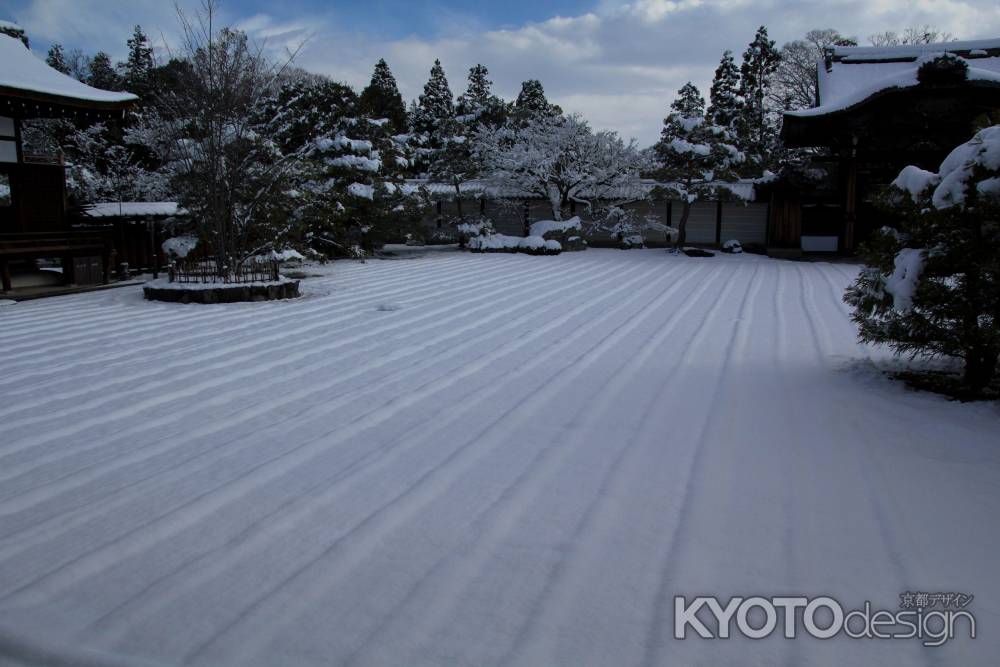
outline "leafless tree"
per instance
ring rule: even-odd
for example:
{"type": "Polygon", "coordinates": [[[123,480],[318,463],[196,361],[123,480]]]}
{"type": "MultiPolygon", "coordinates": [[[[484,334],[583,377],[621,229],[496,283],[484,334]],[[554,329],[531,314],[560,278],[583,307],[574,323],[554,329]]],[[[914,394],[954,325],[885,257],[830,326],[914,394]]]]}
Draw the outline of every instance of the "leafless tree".
{"type": "Polygon", "coordinates": [[[901,34],[893,31],[887,31],[869,36],[868,40],[872,46],[880,47],[916,44],[927,44],[952,41],[956,38],[950,33],[928,24],[921,27],[914,27],[906,28],[901,34]]]}
{"type": "Polygon", "coordinates": [[[773,107],[783,110],[809,108],[816,105],[818,84],[817,62],[823,58],[825,50],[833,46],[857,46],[856,39],[844,36],[836,30],[829,28],[809,31],[803,39],[785,43],[780,51],[781,61],[770,90],[769,101],[773,107]]]}
{"type": "Polygon", "coordinates": [[[284,74],[294,54],[281,63],[272,62],[265,54],[264,44],[253,44],[242,31],[218,26],[218,1],[204,0],[200,11],[191,18],[178,9],[182,30],[180,54],[171,54],[185,65],[177,68],[179,83],[162,92],[154,105],[157,111],[148,115],[150,144],[173,169],[182,200],[201,227],[201,234],[212,244],[220,270],[228,260],[239,262],[269,245],[265,213],[268,203],[299,154],[283,154],[261,131],[259,112],[264,98],[284,74]]]}

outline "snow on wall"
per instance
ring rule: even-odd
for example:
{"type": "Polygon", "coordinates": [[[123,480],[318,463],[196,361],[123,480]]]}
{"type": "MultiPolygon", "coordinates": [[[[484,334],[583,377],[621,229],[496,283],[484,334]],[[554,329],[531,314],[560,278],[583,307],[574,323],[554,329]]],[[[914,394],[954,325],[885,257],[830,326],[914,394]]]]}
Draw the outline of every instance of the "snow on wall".
{"type": "Polygon", "coordinates": [[[89,205],[82,215],[95,218],[112,217],[172,216],[179,215],[184,215],[188,212],[179,206],[178,202],[103,202],[89,205]]]}

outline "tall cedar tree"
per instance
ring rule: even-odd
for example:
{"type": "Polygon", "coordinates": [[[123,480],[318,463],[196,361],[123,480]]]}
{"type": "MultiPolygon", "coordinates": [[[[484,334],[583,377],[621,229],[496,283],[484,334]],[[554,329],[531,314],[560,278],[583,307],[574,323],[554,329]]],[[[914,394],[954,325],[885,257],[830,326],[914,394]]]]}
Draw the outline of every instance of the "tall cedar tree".
{"type": "Polygon", "coordinates": [[[716,70],[710,91],[709,105],[707,113],[707,118],[710,123],[724,127],[733,127],[742,110],[742,99],[740,95],[740,72],[736,65],[731,51],[726,49],[716,70]]]}
{"type": "MultiPolygon", "coordinates": [[[[503,102],[492,93],[492,83],[488,77],[488,70],[483,64],[478,64],[469,69],[467,90],[459,96],[456,108],[457,117],[450,127],[450,131],[440,137],[442,142],[438,150],[434,152],[428,172],[429,179],[433,182],[445,183],[453,187],[457,213],[457,224],[465,222],[462,197],[462,183],[478,175],[479,165],[473,154],[471,139],[477,129],[484,124],[499,125],[503,120],[503,102]]],[[[460,236],[460,242],[464,242],[464,236],[460,236]]]]}
{"type": "Polygon", "coordinates": [[[406,109],[395,79],[388,65],[384,59],[380,59],[376,65],[369,85],[362,91],[359,101],[361,110],[372,118],[377,119],[388,119],[395,133],[402,133],[407,130],[406,109]]]}
{"type": "Polygon", "coordinates": [[[523,82],[521,90],[515,102],[515,109],[519,115],[531,115],[537,113],[554,116],[562,115],[562,109],[557,105],[550,104],[547,99],[541,82],[536,79],[530,79],[523,82]]]}
{"type": "Polygon", "coordinates": [[[853,316],[861,341],[889,346],[895,353],[929,357],[943,355],[964,360],[964,386],[975,393],[987,386],[996,375],[1000,346],[1000,124],[981,130],[973,139],[957,147],[941,164],[936,174],[911,166],[905,168],[879,203],[893,216],[903,214],[899,229],[882,228],[865,250],[866,267],[843,299],[854,308],[853,316]]]}
{"type": "Polygon", "coordinates": [[[53,43],[49,49],[46,58],[46,63],[51,67],[64,74],[69,74],[69,68],[66,62],[65,54],[62,46],[58,43],[53,43]]]}
{"type": "Polygon", "coordinates": [[[737,125],[737,129],[741,146],[748,160],[747,166],[753,174],[759,174],[765,169],[776,166],[777,126],[770,120],[767,103],[773,76],[781,61],[773,40],[769,40],[766,26],[761,26],[757,31],[754,39],[744,53],[740,71],[740,96],[743,101],[743,111],[737,125]]]}
{"type": "Polygon", "coordinates": [[[128,54],[126,62],[120,65],[122,72],[122,85],[129,91],[143,97],[149,92],[151,80],[151,74],[155,66],[152,48],[147,37],[142,30],[141,26],[135,25],[132,38],[127,40],[128,54]]]}
{"type": "Polygon", "coordinates": [[[433,138],[454,118],[455,112],[454,100],[443,68],[440,60],[436,60],[430,72],[430,76],[419,99],[419,104],[414,120],[414,130],[428,135],[433,138]]]}
{"type": "Polygon", "coordinates": [[[105,51],[99,51],[93,58],[90,63],[89,70],[88,84],[96,88],[104,90],[117,90],[120,86],[120,81],[112,65],[110,57],[105,51]]]}
{"type": "Polygon", "coordinates": [[[674,244],[676,249],[686,242],[686,229],[693,201],[711,196],[724,197],[728,194],[724,188],[714,185],[713,181],[723,181],[733,178],[732,168],[743,161],[743,155],[733,143],[733,135],[729,129],[708,123],[705,118],[705,102],[697,88],[689,82],[678,91],[678,96],[671,105],[671,112],[665,119],[660,141],[653,148],[659,162],[658,177],[669,184],[658,195],[681,201],[682,207],[674,244]]]}
{"type": "Polygon", "coordinates": [[[492,81],[488,79],[489,72],[486,66],[478,64],[469,69],[467,90],[457,99],[457,114],[462,117],[469,117],[477,123],[490,123],[497,124],[503,122],[506,106],[502,100],[492,92],[492,81]]]}

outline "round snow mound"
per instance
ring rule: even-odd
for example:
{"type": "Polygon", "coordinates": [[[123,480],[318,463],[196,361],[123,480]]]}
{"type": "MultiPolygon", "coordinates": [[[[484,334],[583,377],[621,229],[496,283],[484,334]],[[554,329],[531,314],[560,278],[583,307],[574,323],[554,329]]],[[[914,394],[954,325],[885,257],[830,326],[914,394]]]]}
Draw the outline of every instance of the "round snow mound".
{"type": "Polygon", "coordinates": [[[178,303],[199,303],[203,304],[218,303],[252,302],[295,298],[299,296],[299,281],[282,277],[279,281],[233,284],[172,283],[164,280],[154,280],[143,286],[145,299],[178,303]]]}

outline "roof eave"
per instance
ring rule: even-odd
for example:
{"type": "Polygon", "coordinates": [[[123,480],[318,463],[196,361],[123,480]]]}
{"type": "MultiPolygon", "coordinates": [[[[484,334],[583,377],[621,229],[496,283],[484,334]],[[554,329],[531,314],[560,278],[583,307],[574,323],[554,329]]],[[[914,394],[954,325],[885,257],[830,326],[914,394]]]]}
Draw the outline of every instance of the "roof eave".
{"type": "Polygon", "coordinates": [[[118,115],[135,106],[139,100],[137,96],[129,94],[129,98],[116,101],[98,101],[58,95],[5,86],[0,86],[0,115],[11,115],[17,117],[59,117],[76,113],[110,115],[118,115]],[[35,108],[30,112],[25,107],[29,105],[35,108]]]}

